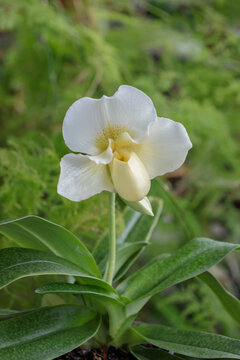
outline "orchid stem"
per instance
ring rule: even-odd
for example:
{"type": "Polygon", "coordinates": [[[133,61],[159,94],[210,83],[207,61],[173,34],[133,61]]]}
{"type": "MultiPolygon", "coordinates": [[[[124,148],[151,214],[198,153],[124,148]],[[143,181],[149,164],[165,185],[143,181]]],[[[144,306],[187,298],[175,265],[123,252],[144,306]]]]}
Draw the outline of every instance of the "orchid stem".
{"type": "Polygon", "coordinates": [[[109,258],[106,279],[109,284],[112,285],[113,278],[114,274],[116,257],[116,239],[115,218],[115,193],[110,191],[109,196],[109,258]]]}

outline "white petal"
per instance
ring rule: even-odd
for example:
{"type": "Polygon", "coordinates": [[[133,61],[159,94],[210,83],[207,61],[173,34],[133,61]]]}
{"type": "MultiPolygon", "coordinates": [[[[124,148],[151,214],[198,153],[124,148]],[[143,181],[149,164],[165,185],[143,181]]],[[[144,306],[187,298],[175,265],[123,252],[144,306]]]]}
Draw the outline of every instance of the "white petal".
{"type": "Polygon", "coordinates": [[[148,133],[148,128],[151,123],[156,119],[156,111],[151,99],[144,93],[140,90],[134,87],[126,85],[121,85],[115,94],[111,97],[105,97],[107,113],[111,124],[120,126],[122,127],[126,127],[126,129],[134,139],[142,139],[146,137],[148,133]]]}
{"type": "Polygon", "coordinates": [[[76,101],[68,110],[65,116],[63,124],[63,135],[66,145],[73,151],[95,155],[99,154],[99,149],[96,142],[97,135],[102,133],[103,129],[115,127],[128,131],[133,138],[142,139],[146,137],[148,133],[148,127],[156,118],[156,111],[150,98],[140,90],[130,86],[122,85],[115,94],[111,97],[104,96],[100,99],[95,99],[84,97],[76,101]]]}
{"type": "Polygon", "coordinates": [[[111,146],[111,140],[109,140],[109,145],[107,149],[103,152],[98,155],[93,156],[87,155],[86,155],[89,159],[93,161],[97,164],[108,164],[112,161],[113,155],[112,149],[111,146]]]}
{"type": "Polygon", "coordinates": [[[192,145],[186,130],[182,124],[166,118],[157,118],[155,122],[149,127],[149,135],[147,139],[135,149],[136,152],[148,171],[150,178],[153,178],[175,170],[181,166],[185,160],[188,152],[191,149],[192,145]]]}
{"type": "Polygon", "coordinates": [[[80,201],[88,198],[92,196],[105,190],[109,191],[113,191],[113,187],[110,176],[108,172],[107,166],[102,164],[97,164],[86,156],[79,154],[67,154],[62,158],[60,163],[61,169],[59,181],[57,190],[59,194],[73,201],[80,201]]]}
{"type": "Polygon", "coordinates": [[[106,127],[108,123],[103,99],[94,99],[86,97],[83,97],[72,104],[72,106],[68,110],[65,116],[63,124],[63,136],[66,144],[72,151],[86,153],[93,155],[99,154],[99,150],[96,146],[95,140],[97,133],[101,133],[102,129],[106,127]]]}

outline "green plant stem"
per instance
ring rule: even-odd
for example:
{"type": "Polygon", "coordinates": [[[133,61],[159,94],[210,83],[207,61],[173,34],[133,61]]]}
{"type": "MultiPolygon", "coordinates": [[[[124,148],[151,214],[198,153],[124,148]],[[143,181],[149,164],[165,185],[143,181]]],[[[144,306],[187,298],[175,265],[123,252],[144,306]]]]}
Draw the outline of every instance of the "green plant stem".
{"type": "Polygon", "coordinates": [[[106,280],[111,286],[113,279],[115,267],[116,253],[116,239],[115,218],[115,193],[113,193],[115,192],[109,193],[109,256],[107,272],[106,280]]]}

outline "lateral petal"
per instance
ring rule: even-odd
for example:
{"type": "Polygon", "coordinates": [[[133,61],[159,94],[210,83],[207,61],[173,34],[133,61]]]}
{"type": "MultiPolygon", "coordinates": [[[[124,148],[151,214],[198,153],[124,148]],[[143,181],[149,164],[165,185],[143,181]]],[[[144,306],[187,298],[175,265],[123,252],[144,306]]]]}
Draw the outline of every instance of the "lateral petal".
{"type": "Polygon", "coordinates": [[[91,160],[87,156],[79,154],[66,154],[61,160],[60,164],[61,170],[57,190],[59,194],[65,197],[70,200],[75,201],[80,201],[88,198],[92,196],[105,190],[108,191],[113,191],[113,187],[110,176],[108,172],[107,166],[103,164],[98,164],[91,160]]]}
{"type": "Polygon", "coordinates": [[[136,146],[135,151],[145,166],[151,179],[164,174],[175,170],[181,166],[185,160],[188,152],[191,148],[192,144],[185,128],[182,124],[166,118],[159,118],[159,116],[149,129],[149,135],[147,139],[137,147],[136,146]]]}
{"type": "Polygon", "coordinates": [[[109,144],[107,149],[98,155],[90,156],[92,155],[86,155],[89,159],[93,161],[97,164],[108,164],[112,161],[113,157],[113,154],[111,146],[111,140],[109,140],[109,144]]]}

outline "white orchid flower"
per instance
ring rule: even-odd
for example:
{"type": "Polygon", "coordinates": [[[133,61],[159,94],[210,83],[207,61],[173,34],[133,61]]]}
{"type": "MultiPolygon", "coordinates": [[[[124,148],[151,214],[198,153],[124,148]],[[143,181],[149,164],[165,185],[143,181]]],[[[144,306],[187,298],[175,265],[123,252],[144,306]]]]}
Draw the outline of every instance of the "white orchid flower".
{"type": "Polygon", "coordinates": [[[63,124],[63,136],[66,144],[70,149],[78,154],[67,154],[60,160],[61,171],[58,186],[58,193],[63,196],[73,201],[81,201],[105,190],[111,192],[115,191],[125,200],[131,202],[141,201],[147,194],[150,188],[150,180],[156,177],[175,170],[182,165],[192,144],[183,125],[166,118],[157,117],[156,111],[150,98],[139,89],[123,84],[112,97],[104,96],[99,99],[84,97],[73,103],[66,113],[63,124]]]}

